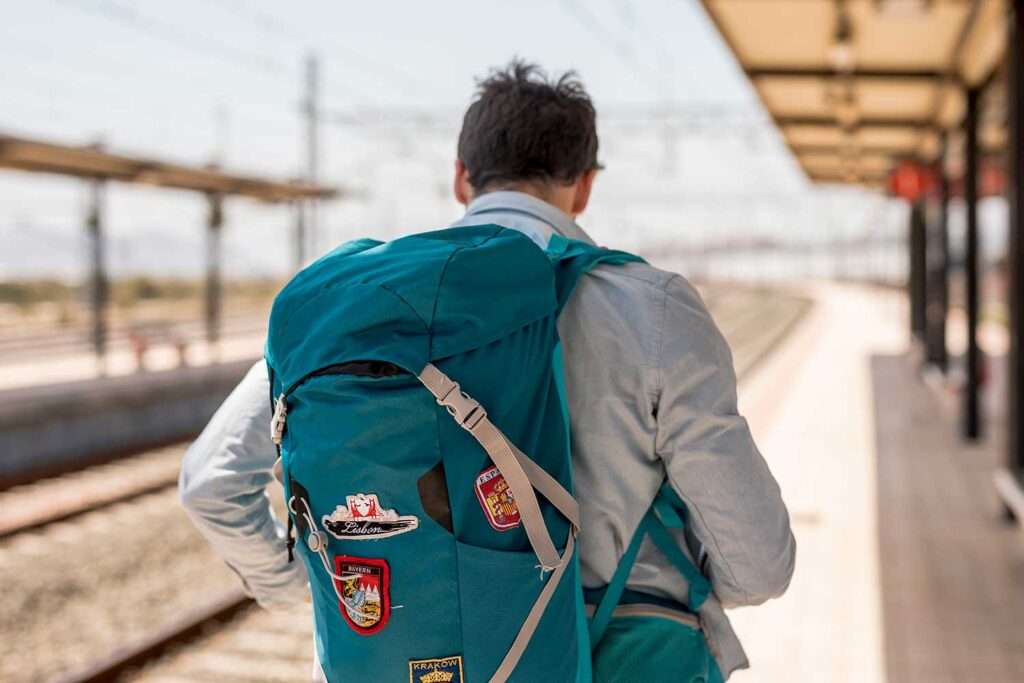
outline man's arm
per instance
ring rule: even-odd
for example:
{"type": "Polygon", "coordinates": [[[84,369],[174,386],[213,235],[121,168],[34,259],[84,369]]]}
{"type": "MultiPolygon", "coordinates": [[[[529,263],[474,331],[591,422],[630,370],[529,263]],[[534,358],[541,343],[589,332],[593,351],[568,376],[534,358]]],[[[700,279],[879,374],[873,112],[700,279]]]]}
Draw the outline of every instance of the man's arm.
{"type": "Polygon", "coordinates": [[[242,578],[248,592],[264,607],[286,607],[300,603],[308,597],[307,579],[300,562],[289,563],[286,556],[284,528],[275,518],[266,489],[273,480],[272,468],[277,456],[269,433],[271,416],[268,381],[265,364],[261,361],[254,366],[221,406],[195,443],[189,448],[183,460],[179,481],[180,501],[193,522],[222,558],[242,578]]]}
{"type": "Polygon", "coordinates": [[[706,552],[706,568],[717,595],[725,606],[755,605],[782,594],[788,586],[795,564],[795,542],[780,489],[754,442],[746,420],[738,414],[735,377],[730,350],[696,291],[679,275],[667,284],[659,364],[660,390],[656,408],[658,427],[656,450],[663,461],[670,481],[689,508],[692,531],[706,552]]]}

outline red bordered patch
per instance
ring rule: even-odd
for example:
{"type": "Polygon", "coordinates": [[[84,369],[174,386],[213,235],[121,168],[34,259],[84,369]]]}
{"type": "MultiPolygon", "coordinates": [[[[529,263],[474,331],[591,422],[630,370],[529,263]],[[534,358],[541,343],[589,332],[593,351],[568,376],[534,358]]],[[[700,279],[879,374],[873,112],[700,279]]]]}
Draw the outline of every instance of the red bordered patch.
{"type": "Polygon", "coordinates": [[[390,601],[390,572],[388,563],[384,559],[368,558],[340,555],[335,558],[335,573],[343,578],[333,579],[341,598],[339,608],[348,625],[357,633],[364,635],[371,635],[381,630],[389,620],[391,608],[390,601]]]}
{"type": "Polygon", "coordinates": [[[506,531],[520,526],[520,515],[518,507],[507,482],[497,466],[492,465],[481,472],[478,476],[475,483],[475,491],[478,500],[490,525],[497,531],[506,531]]]}

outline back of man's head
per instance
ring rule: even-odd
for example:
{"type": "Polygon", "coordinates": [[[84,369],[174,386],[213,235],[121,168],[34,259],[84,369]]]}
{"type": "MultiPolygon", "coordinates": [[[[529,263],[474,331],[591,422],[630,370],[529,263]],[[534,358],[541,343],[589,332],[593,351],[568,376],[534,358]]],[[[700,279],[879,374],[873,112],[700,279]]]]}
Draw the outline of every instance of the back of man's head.
{"type": "Polygon", "coordinates": [[[488,77],[478,82],[477,95],[465,114],[458,144],[458,154],[475,194],[527,184],[540,185],[570,185],[587,172],[599,168],[595,110],[589,96],[573,71],[550,80],[538,66],[514,59],[506,68],[492,71],[488,77]]]}

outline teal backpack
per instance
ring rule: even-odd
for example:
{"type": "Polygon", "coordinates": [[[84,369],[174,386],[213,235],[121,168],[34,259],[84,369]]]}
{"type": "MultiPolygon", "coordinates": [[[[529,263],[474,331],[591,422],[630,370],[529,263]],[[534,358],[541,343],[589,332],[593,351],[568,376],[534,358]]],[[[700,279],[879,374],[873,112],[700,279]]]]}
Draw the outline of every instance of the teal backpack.
{"type": "MultiPolygon", "coordinates": [[[[275,299],[266,348],[274,413],[271,433],[279,447],[289,519],[289,553],[296,549],[306,567],[312,589],[317,654],[328,681],[406,681],[424,683],[528,681],[591,682],[591,646],[576,549],[579,513],[573,494],[568,415],[556,321],[580,277],[598,263],[623,264],[640,258],[555,236],[545,251],[521,233],[494,225],[444,229],[383,243],[366,239],[342,245],[298,274],[275,299]]],[[[599,636],[614,622],[614,584],[596,613],[599,636]]]]}

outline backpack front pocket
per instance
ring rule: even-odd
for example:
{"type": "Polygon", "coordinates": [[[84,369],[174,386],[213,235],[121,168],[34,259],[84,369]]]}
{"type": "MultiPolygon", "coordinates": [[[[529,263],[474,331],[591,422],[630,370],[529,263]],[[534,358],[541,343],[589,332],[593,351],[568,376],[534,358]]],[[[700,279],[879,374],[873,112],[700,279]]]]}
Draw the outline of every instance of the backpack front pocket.
{"type": "MultiPolygon", "coordinates": [[[[472,681],[486,681],[495,672],[514,640],[542,589],[551,576],[550,571],[542,578],[536,555],[532,551],[518,552],[498,551],[457,542],[456,547],[460,589],[460,611],[467,680],[472,681]]],[[[576,681],[578,661],[578,643],[576,601],[572,578],[565,576],[557,587],[522,658],[511,676],[510,681],[576,681]]]]}

